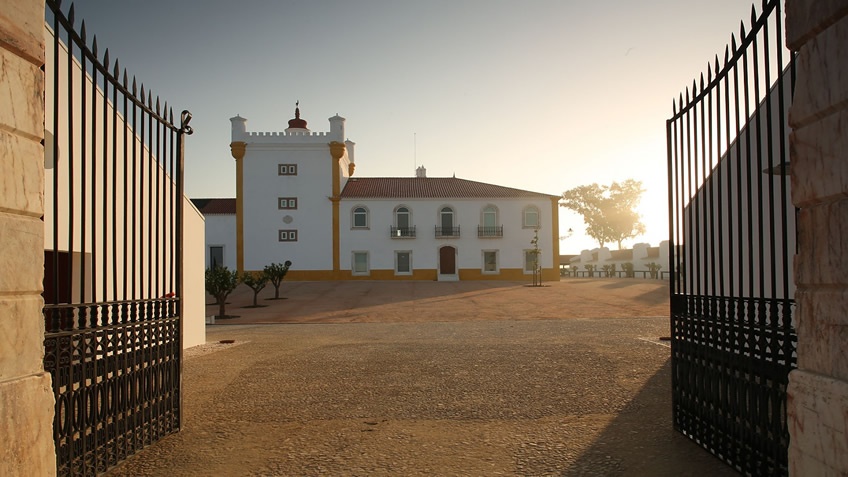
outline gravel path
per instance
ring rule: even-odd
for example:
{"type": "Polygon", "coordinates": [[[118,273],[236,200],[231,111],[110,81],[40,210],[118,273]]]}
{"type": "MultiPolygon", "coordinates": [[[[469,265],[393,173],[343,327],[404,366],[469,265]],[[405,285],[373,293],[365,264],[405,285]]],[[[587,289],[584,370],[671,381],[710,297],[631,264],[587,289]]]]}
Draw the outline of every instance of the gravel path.
{"type": "MultiPolygon", "coordinates": [[[[342,323],[323,322],[271,325],[208,326],[207,345],[187,351],[184,366],[184,430],[145,449],[110,472],[108,476],[333,476],[408,475],[721,476],[738,474],[670,428],[670,349],[656,338],[668,333],[667,317],[535,319],[531,320],[479,320],[488,310],[466,302],[464,311],[473,320],[342,323]],[[235,340],[231,345],[213,344],[221,340],[235,340]]],[[[525,307],[545,300],[544,307],[555,306],[561,284],[544,290],[526,288],[525,307]]],[[[325,310],[329,317],[339,310],[325,310]]]]}

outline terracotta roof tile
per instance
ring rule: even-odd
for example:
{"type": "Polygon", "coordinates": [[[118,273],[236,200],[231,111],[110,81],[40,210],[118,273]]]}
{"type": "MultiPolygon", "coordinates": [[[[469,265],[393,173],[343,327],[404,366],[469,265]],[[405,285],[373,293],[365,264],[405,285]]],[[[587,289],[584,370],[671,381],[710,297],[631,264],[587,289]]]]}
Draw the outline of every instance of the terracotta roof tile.
{"type": "Polygon", "coordinates": [[[341,194],[341,198],[546,198],[559,196],[528,191],[456,178],[430,178],[408,177],[397,178],[387,177],[376,177],[372,178],[350,178],[341,194]]]}
{"type": "Polygon", "coordinates": [[[203,215],[218,214],[236,214],[236,198],[198,198],[196,199],[191,199],[192,202],[203,215]]]}

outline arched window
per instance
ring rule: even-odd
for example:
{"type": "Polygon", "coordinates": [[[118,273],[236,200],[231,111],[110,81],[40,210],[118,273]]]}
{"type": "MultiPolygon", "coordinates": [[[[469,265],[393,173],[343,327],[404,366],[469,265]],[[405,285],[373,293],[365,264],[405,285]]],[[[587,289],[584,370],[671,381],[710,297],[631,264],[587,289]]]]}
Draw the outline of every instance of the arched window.
{"type": "Polygon", "coordinates": [[[523,209],[523,219],[522,223],[524,228],[540,228],[540,218],[539,209],[534,206],[529,206],[523,209]]]}
{"type": "Polygon", "coordinates": [[[443,229],[452,229],[454,225],[454,212],[452,208],[448,207],[443,207],[440,212],[440,224],[443,229]]]}
{"type": "Polygon", "coordinates": [[[396,208],[394,212],[394,222],[395,226],[391,228],[391,235],[393,238],[404,237],[415,237],[415,228],[412,224],[412,215],[410,209],[406,206],[401,205],[396,208]]]}
{"type": "Polygon", "coordinates": [[[411,213],[409,209],[405,206],[401,206],[396,209],[395,214],[395,219],[396,225],[398,229],[408,229],[412,225],[411,217],[411,213]]]}
{"type": "Polygon", "coordinates": [[[459,236],[459,232],[458,228],[455,224],[455,211],[449,206],[444,206],[439,211],[439,225],[437,228],[437,236],[448,237],[459,236]]]}
{"type": "Polygon", "coordinates": [[[362,206],[358,206],[353,209],[352,214],[352,228],[368,228],[368,212],[366,208],[362,206]]]}

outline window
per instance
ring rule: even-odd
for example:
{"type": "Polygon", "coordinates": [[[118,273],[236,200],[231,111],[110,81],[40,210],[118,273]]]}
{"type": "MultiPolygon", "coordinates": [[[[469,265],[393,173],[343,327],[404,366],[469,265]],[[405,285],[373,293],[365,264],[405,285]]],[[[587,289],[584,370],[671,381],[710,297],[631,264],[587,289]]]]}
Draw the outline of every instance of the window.
{"type": "Polygon", "coordinates": [[[278,175],[297,175],[297,164],[278,164],[278,175]]]}
{"type": "Polygon", "coordinates": [[[368,228],[368,212],[366,208],[361,206],[357,206],[352,211],[352,228],[368,228]]]}
{"type": "Polygon", "coordinates": [[[540,227],[539,216],[539,209],[534,206],[527,206],[523,211],[523,228],[536,228],[540,227]]]}
{"type": "Polygon", "coordinates": [[[524,251],[524,271],[528,273],[532,273],[538,266],[537,260],[537,256],[534,250],[530,249],[524,251]]]}
{"type": "Polygon", "coordinates": [[[297,236],[298,234],[297,230],[279,230],[279,242],[292,242],[297,241],[297,236]]]}
{"type": "Polygon", "coordinates": [[[400,238],[415,237],[415,227],[411,225],[412,223],[411,216],[411,212],[409,208],[405,206],[398,206],[394,212],[394,220],[395,226],[391,228],[391,238],[400,238]]]}
{"type": "Polygon", "coordinates": [[[497,262],[498,253],[496,250],[492,250],[488,251],[484,250],[483,253],[483,273],[498,273],[498,260],[497,262]]]}
{"type": "Polygon", "coordinates": [[[210,246],[209,249],[210,257],[209,264],[209,268],[214,268],[224,266],[223,257],[223,246],[210,246]]]}
{"type": "Polygon", "coordinates": [[[493,206],[489,205],[484,208],[482,214],[482,223],[485,228],[493,228],[498,225],[497,220],[497,208],[493,206]]]}
{"type": "Polygon", "coordinates": [[[459,237],[459,227],[455,226],[455,214],[453,208],[446,206],[439,210],[439,224],[436,228],[436,237],[459,237]]]}
{"type": "Polygon", "coordinates": [[[290,198],[278,198],[278,209],[297,209],[297,198],[293,198],[289,197],[290,198]]]}
{"type": "Polygon", "coordinates": [[[411,251],[395,251],[395,273],[398,275],[411,275],[412,271],[411,258],[411,251]]]}
{"type": "Polygon", "coordinates": [[[449,207],[443,207],[440,212],[440,222],[442,228],[448,230],[453,228],[454,220],[454,211],[449,207]]]}
{"type": "Polygon", "coordinates": [[[398,229],[408,229],[411,224],[411,213],[409,209],[405,206],[401,206],[396,209],[395,213],[395,217],[396,225],[398,229]]]}
{"type": "Polygon", "coordinates": [[[368,256],[368,252],[352,252],[352,275],[367,275],[369,271],[368,256]]]}

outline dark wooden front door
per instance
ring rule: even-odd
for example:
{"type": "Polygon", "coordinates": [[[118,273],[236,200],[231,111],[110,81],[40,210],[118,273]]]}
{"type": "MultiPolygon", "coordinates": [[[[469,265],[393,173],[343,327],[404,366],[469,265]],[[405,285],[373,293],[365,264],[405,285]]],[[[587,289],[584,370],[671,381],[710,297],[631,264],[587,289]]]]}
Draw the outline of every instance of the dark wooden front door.
{"type": "Polygon", "coordinates": [[[449,246],[445,246],[440,249],[439,256],[440,254],[439,265],[439,273],[443,275],[452,275],[456,274],[456,266],[455,262],[456,248],[449,246]]]}

